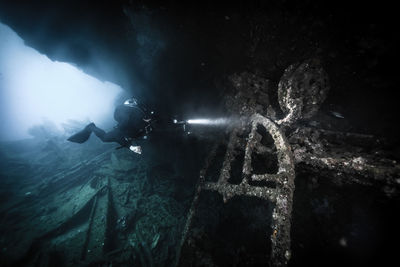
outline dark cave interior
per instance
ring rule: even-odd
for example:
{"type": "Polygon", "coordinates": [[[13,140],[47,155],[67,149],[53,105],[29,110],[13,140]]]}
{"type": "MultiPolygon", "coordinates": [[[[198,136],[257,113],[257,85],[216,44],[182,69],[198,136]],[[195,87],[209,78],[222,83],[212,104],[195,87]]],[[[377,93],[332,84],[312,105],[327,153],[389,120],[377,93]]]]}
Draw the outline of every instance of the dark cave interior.
{"type": "MultiPolygon", "coordinates": [[[[283,128],[294,151],[320,155],[308,146],[307,139],[321,141],[326,150],[346,160],[352,152],[371,156],[377,162],[384,158],[391,162],[395,175],[389,186],[382,180],[362,182],[363,174],[332,175],[337,170],[319,171],[318,166],[295,162],[296,179],[293,200],[290,266],[350,266],[384,265],[396,258],[399,220],[394,212],[399,208],[399,172],[400,148],[396,78],[397,49],[396,12],[394,5],[386,2],[287,0],[220,2],[206,0],[197,2],[112,0],[94,1],[0,1],[0,22],[9,26],[31,47],[55,61],[67,62],[102,81],[109,81],[119,85],[130,95],[134,95],[158,113],[167,116],[219,116],[227,113],[223,101],[233,88],[226,87],[228,76],[239,73],[251,73],[267,80],[271,104],[281,118],[283,113],[278,102],[278,84],[285,70],[289,65],[313,58],[319,61],[329,77],[330,90],[318,113],[312,119],[328,130],[369,135],[385,141],[376,148],[363,140],[335,139],[327,134],[296,139],[297,129],[310,124],[307,120],[296,122],[296,128],[283,128]],[[334,144],[343,147],[335,151],[334,144]]],[[[218,142],[215,159],[205,171],[205,182],[218,182],[228,146],[228,133],[204,133],[209,138],[182,137],[169,134],[156,135],[151,144],[142,144],[147,153],[142,158],[91,139],[80,149],[55,140],[42,143],[0,144],[0,179],[6,181],[0,195],[0,213],[3,217],[0,234],[0,265],[55,266],[148,266],[253,266],[280,265],[270,261],[271,243],[264,241],[276,234],[270,226],[276,204],[251,197],[234,197],[228,201],[215,192],[199,192],[198,206],[192,222],[193,231],[189,235],[198,250],[183,242],[180,262],[176,262],[176,248],[196,191],[198,174],[213,143],[218,142]],[[20,185],[9,182],[15,176],[30,187],[34,182],[40,184],[38,193],[23,196],[11,206],[20,185]],[[33,225],[39,230],[24,240],[28,233],[19,225],[31,217],[48,223],[48,227],[33,225]],[[97,257],[90,230],[104,236],[104,255],[97,257]],[[21,240],[12,252],[5,250],[9,225],[21,240]],[[37,201],[38,207],[47,201],[47,195],[51,196],[52,206],[40,207],[40,218],[29,214],[29,202],[37,201]],[[69,246],[68,242],[84,243],[83,255],[80,250],[63,251],[55,247],[69,246]],[[72,208],[74,216],[62,217],[61,207],[67,201],[72,208]],[[29,163],[8,160],[8,155],[21,155],[29,158],[29,163]],[[77,188],[89,196],[74,201],[77,188]],[[49,243],[56,244],[46,255],[40,252],[49,243]],[[30,181],[23,172],[29,173],[38,180],[30,181]],[[44,216],[59,216],[59,221],[52,221],[44,216]],[[158,218],[164,218],[159,226],[152,225],[158,218]],[[85,242],[82,232],[88,228],[85,242]],[[154,215],[144,215],[154,208],[154,215]]],[[[264,127],[259,127],[260,143],[269,149],[251,155],[253,174],[275,174],[280,172],[276,143],[264,127]]],[[[242,168],[245,157],[245,143],[241,143],[236,150],[229,173],[229,185],[240,185],[243,179],[242,168]]],[[[279,182],[250,180],[250,186],[276,189],[279,182]]],[[[246,141],[248,129],[238,137],[246,141]]]]}
{"type": "Polygon", "coordinates": [[[0,8],[1,21],[10,26],[31,46],[54,60],[74,63],[86,72],[102,80],[112,81],[143,99],[157,110],[180,114],[218,109],[218,102],[224,92],[216,86],[225,75],[250,69],[271,80],[271,84],[276,86],[285,68],[290,64],[312,57],[318,57],[329,74],[332,90],[323,108],[329,110],[330,106],[346,115],[355,129],[385,135],[396,135],[396,104],[394,79],[396,58],[395,31],[395,11],[390,5],[364,2],[343,3],[335,1],[324,2],[314,1],[241,1],[229,3],[206,1],[184,4],[173,1],[86,1],[2,1],[0,8]],[[138,38],[141,34],[147,36],[148,43],[141,43],[138,38]],[[133,16],[127,15],[126,9],[133,16]]]}

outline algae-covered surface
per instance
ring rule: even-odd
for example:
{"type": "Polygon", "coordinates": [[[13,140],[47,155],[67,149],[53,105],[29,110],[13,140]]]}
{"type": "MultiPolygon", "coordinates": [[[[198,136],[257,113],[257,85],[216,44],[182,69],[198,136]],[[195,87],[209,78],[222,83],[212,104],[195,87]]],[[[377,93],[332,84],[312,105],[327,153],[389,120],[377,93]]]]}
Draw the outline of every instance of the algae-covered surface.
{"type": "Polygon", "coordinates": [[[53,136],[53,137],[0,143],[0,199],[1,203],[0,256],[0,265],[38,265],[42,266],[99,264],[114,262],[120,264],[138,264],[142,266],[169,265],[173,263],[177,246],[185,221],[185,215],[191,203],[199,160],[193,156],[193,143],[190,150],[184,148],[192,140],[167,138],[165,143],[154,140],[155,145],[148,142],[142,144],[144,150],[142,156],[125,149],[116,149],[116,144],[105,144],[93,137],[86,143],[81,145],[67,142],[64,137],[53,136]],[[172,144],[176,149],[170,150],[172,144]]]}

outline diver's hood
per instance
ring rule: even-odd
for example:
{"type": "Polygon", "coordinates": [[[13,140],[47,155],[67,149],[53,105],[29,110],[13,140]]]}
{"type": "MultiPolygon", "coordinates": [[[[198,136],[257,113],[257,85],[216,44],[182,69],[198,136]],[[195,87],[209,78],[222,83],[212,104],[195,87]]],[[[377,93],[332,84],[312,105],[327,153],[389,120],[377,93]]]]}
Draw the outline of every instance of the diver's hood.
{"type": "Polygon", "coordinates": [[[123,105],[129,107],[138,107],[138,104],[136,99],[132,97],[132,98],[127,99],[124,103],[123,105]]]}

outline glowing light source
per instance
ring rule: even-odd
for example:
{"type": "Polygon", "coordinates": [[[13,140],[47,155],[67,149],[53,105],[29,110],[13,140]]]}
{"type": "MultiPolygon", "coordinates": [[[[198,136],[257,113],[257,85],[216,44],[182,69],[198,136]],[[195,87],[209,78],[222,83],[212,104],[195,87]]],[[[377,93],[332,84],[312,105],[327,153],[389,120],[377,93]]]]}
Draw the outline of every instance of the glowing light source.
{"type": "Polygon", "coordinates": [[[86,74],[77,68],[67,63],[51,61],[48,57],[25,45],[23,40],[7,26],[0,23],[0,121],[0,138],[9,140],[29,137],[27,130],[34,125],[40,124],[45,120],[53,122],[57,126],[71,119],[80,121],[89,120],[101,125],[104,121],[112,121],[115,97],[123,91],[119,86],[108,82],[102,82],[86,74]]]}
{"type": "Polygon", "coordinates": [[[187,120],[187,123],[190,124],[194,124],[211,125],[221,125],[226,124],[228,123],[228,119],[224,118],[220,118],[216,119],[191,119],[187,120]]]}

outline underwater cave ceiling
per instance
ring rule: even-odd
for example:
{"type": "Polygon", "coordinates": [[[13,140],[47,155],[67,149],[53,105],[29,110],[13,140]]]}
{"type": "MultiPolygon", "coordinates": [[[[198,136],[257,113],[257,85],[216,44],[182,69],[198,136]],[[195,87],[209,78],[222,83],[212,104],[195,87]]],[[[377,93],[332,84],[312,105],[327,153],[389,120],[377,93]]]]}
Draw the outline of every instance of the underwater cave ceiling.
{"type": "Polygon", "coordinates": [[[25,1],[1,1],[0,6],[0,20],[12,28],[24,39],[26,44],[36,49],[53,60],[75,64],[89,74],[103,81],[108,81],[127,86],[126,81],[121,80],[119,76],[112,72],[112,68],[117,67],[116,72],[129,68],[134,73],[141,70],[135,68],[130,59],[134,59],[135,48],[126,41],[127,31],[129,21],[125,17],[122,9],[124,1],[95,2],[69,1],[25,1]],[[95,59],[106,61],[113,67],[105,69],[100,62],[96,62],[95,59]]]}
{"type": "MultiPolygon", "coordinates": [[[[126,90],[140,96],[151,98],[155,95],[160,98],[166,97],[172,99],[169,95],[193,90],[190,85],[199,81],[199,77],[194,72],[198,70],[202,62],[211,55],[200,51],[212,46],[202,37],[213,38],[209,33],[209,29],[202,33],[198,32],[201,36],[195,39],[196,28],[192,29],[185,27],[187,23],[199,29],[209,15],[196,14],[196,7],[187,12],[177,4],[172,3],[165,6],[150,0],[148,6],[141,2],[129,1],[98,1],[94,2],[70,1],[19,1],[17,2],[0,3],[0,20],[12,28],[25,40],[26,44],[36,49],[53,60],[66,62],[76,65],[87,73],[103,81],[110,81],[119,85],[126,90]],[[195,22],[198,17],[203,17],[201,23],[195,22]],[[147,89],[152,93],[142,93],[147,89]],[[201,43],[197,41],[204,39],[201,43]],[[193,14],[197,15],[191,18],[193,14]]],[[[208,65],[209,70],[214,69],[212,65],[208,65]]],[[[206,85],[201,90],[208,90],[206,85]]]]}
{"type": "Polygon", "coordinates": [[[199,107],[216,108],[225,90],[217,85],[230,74],[247,70],[258,73],[270,79],[275,90],[284,70],[291,64],[313,57],[320,58],[331,78],[332,89],[323,110],[334,109],[350,118],[355,129],[394,137],[397,130],[396,106],[393,78],[397,74],[390,66],[396,63],[396,46],[394,42],[393,28],[394,22],[393,9],[386,5],[378,6],[367,3],[346,3],[346,9],[337,1],[322,4],[317,1],[294,3],[290,1],[245,1],[227,4],[222,2],[202,1],[195,4],[171,2],[121,0],[115,1],[0,1],[0,20],[16,31],[28,44],[53,60],[68,62],[76,65],[87,73],[103,81],[110,81],[119,85],[131,94],[143,99],[156,109],[180,114],[188,109],[199,107]],[[361,94],[364,101],[358,101],[361,94]]]}
{"type": "MultiPolygon", "coordinates": [[[[159,3],[152,1],[146,3],[131,1],[98,1],[94,2],[70,1],[19,1],[17,2],[0,3],[0,20],[18,33],[25,41],[27,45],[33,47],[53,60],[67,62],[75,65],[89,74],[103,81],[109,81],[117,84],[127,91],[162,110],[169,110],[172,106],[164,103],[176,102],[184,106],[188,100],[194,102],[196,98],[202,100],[202,104],[207,106],[210,101],[213,106],[218,96],[215,92],[214,79],[227,70],[232,64],[221,63],[231,58],[232,49],[221,47],[222,43],[218,35],[225,30],[212,28],[216,19],[220,24],[222,16],[213,13],[213,3],[203,3],[193,7],[189,5],[182,7],[177,3],[159,3]],[[205,12],[209,6],[212,12],[205,12]],[[211,18],[214,22],[207,22],[211,18]]],[[[238,55],[235,65],[241,65],[242,61],[238,55]]],[[[241,44],[233,50],[241,50],[241,44]]]]}

